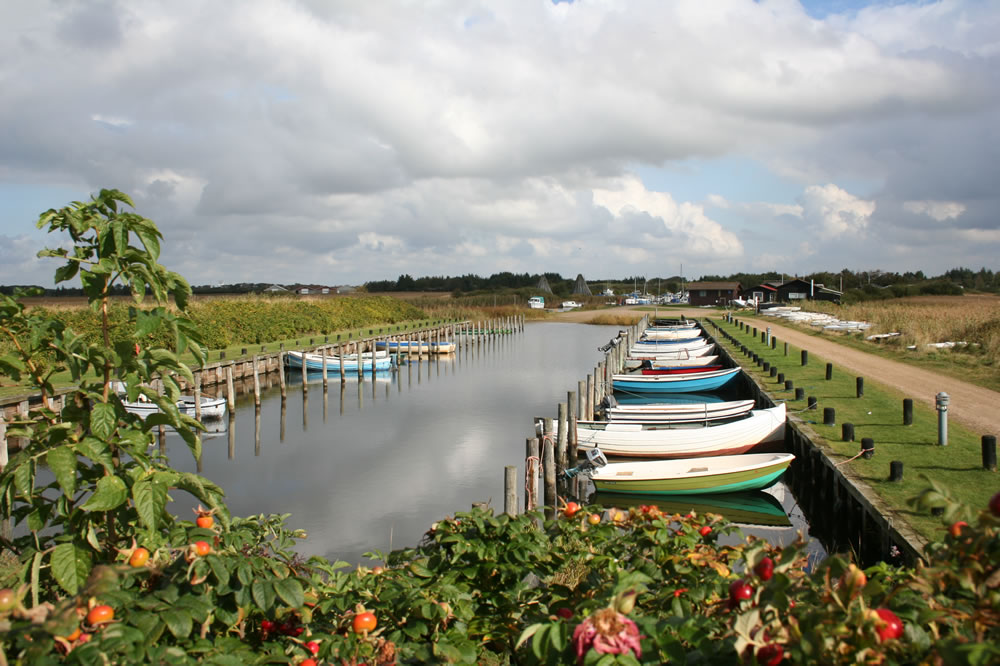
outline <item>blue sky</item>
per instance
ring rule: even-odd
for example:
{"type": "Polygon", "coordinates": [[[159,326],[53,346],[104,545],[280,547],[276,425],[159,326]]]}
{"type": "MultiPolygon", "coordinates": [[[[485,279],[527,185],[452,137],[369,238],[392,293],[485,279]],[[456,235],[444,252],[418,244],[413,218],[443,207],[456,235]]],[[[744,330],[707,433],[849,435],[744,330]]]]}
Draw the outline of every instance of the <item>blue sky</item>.
{"type": "Polygon", "coordinates": [[[957,266],[1000,268],[1000,220],[993,168],[1000,156],[999,4],[982,0],[891,2],[764,0],[637,0],[629,3],[448,0],[428,7],[404,3],[331,4],[320,0],[282,0],[70,3],[44,0],[0,5],[0,59],[5,98],[0,108],[0,283],[50,283],[55,266],[34,257],[42,245],[60,243],[33,229],[39,213],[108,186],[126,191],[165,234],[163,262],[196,284],[245,281],[350,284],[397,277],[506,271],[606,277],[673,274],[682,263],[687,277],[747,271],[923,270],[933,275],[957,266]]]}

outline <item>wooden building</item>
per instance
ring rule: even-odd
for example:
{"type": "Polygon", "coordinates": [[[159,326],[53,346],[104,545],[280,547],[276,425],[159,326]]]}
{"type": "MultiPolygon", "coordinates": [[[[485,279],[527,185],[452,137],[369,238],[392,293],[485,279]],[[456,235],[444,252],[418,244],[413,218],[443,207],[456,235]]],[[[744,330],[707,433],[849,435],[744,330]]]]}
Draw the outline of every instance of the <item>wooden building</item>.
{"type": "Polygon", "coordinates": [[[842,296],[841,292],[827,288],[821,284],[797,278],[785,281],[769,281],[744,289],[741,295],[746,301],[755,300],[758,304],[775,303],[797,303],[807,300],[824,300],[839,303],[842,296]]]}
{"type": "Polygon", "coordinates": [[[692,282],[686,285],[688,293],[688,301],[690,305],[698,306],[705,305],[717,305],[724,306],[740,296],[741,290],[740,282],[692,282]]]}

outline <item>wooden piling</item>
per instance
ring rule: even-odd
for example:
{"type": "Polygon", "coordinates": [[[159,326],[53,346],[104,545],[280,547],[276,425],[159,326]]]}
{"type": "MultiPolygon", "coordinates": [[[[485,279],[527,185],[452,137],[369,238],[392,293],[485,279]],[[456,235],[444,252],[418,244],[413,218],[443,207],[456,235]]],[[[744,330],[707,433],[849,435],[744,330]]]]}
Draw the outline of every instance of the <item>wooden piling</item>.
{"type": "Polygon", "coordinates": [[[337,348],[339,360],[339,368],[340,380],[342,385],[346,382],[346,378],[344,364],[344,349],[343,344],[338,344],[338,348],[337,348]]]}
{"type": "Polygon", "coordinates": [[[233,380],[233,367],[231,363],[226,368],[227,405],[230,412],[233,412],[235,408],[235,394],[233,380]]]}
{"type": "Polygon", "coordinates": [[[321,351],[322,355],[322,382],[324,394],[326,394],[328,387],[328,360],[327,347],[324,346],[321,351]]]}
{"type": "Polygon", "coordinates": [[[556,505],[556,474],[555,470],[554,447],[551,438],[544,438],[542,448],[542,463],[544,479],[544,499],[545,513],[546,517],[551,518],[554,516],[554,509],[556,505]]]}
{"type": "Polygon", "coordinates": [[[254,395],[254,403],[257,408],[259,408],[261,403],[261,395],[259,375],[258,364],[258,358],[256,355],[252,357],[253,373],[254,395]]]}
{"type": "Polygon", "coordinates": [[[588,374],[586,381],[586,397],[585,414],[586,420],[592,420],[595,410],[593,395],[594,393],[594,374],[588,374]]]}
{"type": "Polygon", "coordinates": [[[201,373],[198,373],[195,377],[194,395],[195,403],[195,419],[200,422],[202,418],[201,409],[201,373]]]}
{"type": "Polygon", "coordinates": [[[559,403],[558,408],[558,423],[557,446],[557,474],[560,478],[568,465],[568,415],[567,403],[559,403]]]}
{"type": "Polygon", "coordinates": [[[539,438],[526,438],[525,475],[525,498],[524,505],[525,513],[536,509],[538,505],[538,501],[540,462],[539,438]]]}
{"type": "Polygon", "coordinates": [[[517,470],[516,466],[505,466],[504,487],[504,510],[507,515],[512,516],[516,516],[518,512],[517,507],[517,495],[516,490],[517,486],[516,482],[517,470]]]}
{"type": "Polygon", "coordinates": [[[280,394],[283,402],[287,396],[287,389],[284,365],[285,359],[285,353],[280,351],[278,358],[279,385],[280,389],[280,394]]]}

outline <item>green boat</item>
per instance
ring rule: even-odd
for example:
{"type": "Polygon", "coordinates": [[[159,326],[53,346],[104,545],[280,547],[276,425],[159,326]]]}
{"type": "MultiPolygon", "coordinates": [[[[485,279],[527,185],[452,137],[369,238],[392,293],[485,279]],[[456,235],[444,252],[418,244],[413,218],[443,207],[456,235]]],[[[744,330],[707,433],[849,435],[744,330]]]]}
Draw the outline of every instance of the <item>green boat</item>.
{"type": "Polygon", "coordinates": [[[650,460],[608,463],[592,471],[590,475],[597,491],[631,494],[674,495],[714,494],[763,489],[776,482],[796,457],[791,453],[760,453],[667,460],[650,460]]]}
{"type": "Polygon", "coordinates": [[[698,514],[713,513],[721,515],[731,523],[771,527],[790,527],[792,523],[778,499],[766,492],[760,490],[721,494],[691,495],[664,498],[664,496],[635,494],[621,494],[606,492],[596,492],[591,497],[588,503],[609,507],[626,508],[647,505],[656,505],[663,513],[685,515],[690,512],[698,514]]]}

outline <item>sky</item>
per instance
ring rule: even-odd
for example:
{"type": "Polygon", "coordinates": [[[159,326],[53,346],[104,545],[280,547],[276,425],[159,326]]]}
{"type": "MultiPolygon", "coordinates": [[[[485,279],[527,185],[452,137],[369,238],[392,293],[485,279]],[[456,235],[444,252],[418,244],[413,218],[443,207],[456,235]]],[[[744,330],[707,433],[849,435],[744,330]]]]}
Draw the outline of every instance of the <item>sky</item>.
{"type": "Polygon", "coordinates": [[[1000,3],[990,0],[890,1],[723,0],[336,2],[325,0],[37,0],[0,3],[0,284],[52,284],[56,260],[36,258],[38,250],[67,242],[34,228],[39,214],[114,187],[132,196],[138,213],[155,221],[165,237],[161,262],[196,285],[247,282],[343,285],[408,276],[552,272],[590,279],[776,271],[789,274],[850,270],[923,271],[933,276],[955,267],[1000,269],[1000,3]]]}

